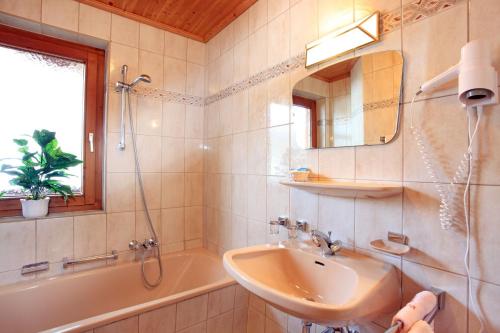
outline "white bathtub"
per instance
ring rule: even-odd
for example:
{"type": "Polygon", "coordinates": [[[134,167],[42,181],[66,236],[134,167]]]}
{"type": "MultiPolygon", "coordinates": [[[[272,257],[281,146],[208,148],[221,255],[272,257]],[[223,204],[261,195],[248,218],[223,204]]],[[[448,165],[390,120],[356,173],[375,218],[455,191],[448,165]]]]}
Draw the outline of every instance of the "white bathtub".
{"type": "MultiPolygon", "coordinates": [[[[206,293],[236,283],[225,272],[220,259],[206,250],[198,249],[162,257],[164,277],[160,286],[152,290],[143,287],[140,272],[140,263],[136,262],[120,264],[68,275],[51,278],[30,283],[17,284],[0,288],[0,331],[12,333],[37,332],[43,331],[52,332],[81,332],[129,317],[206,293]]],[[[146,268],[151,274],[156,268],[155,261],[149,261],[146,268]]]]}

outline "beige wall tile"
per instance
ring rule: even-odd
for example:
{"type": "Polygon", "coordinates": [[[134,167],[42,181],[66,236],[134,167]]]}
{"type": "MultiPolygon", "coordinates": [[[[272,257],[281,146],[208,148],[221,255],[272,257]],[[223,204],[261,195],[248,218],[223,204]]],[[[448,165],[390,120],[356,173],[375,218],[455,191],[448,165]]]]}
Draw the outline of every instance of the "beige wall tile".
{"type": "Polygon", "coordinates": [[[182,138],[185,136],[186,116],[186,106],[182,104],[164,102],[163,107],[163,130],[162,135],[172,137],[182,138]]]}
{"type": "Polygon", "coordinates": [[[187,61],[193,63],[201,65],[205,65],[206,51],[206,45],[203,43],[189,39],[187,41],[187,61]]]}
{"type": "Polygon", "coordinates": [[[490,46],[493,59],[493,66],[498,70],[500,67],[500,40],[496,34],[491,34],[492,31],[498,31],[500,24],[498,20],[500,13],[500,8],[496,0],[475,0],[470,2],[470,14],[469,19],[470,39],[473,40],[480,39],[487,40],[490,46]]]}
{"type": "Polygon", "coordinates": [[[198,323],[206,320],[207,316],[207,311],[208,295],[206,294],[182,302],[177,304],[176,325],[176,329],[178,330],[194,325],[198,323]]]}
{"type": "Polygon", "coordinates": [[[500,134],[498,130],[500,127],[500,106],[496,105],[495,106],[485,107],[483,112],[482,117],[473,149],[474,153],[473,159],[473,174],[472,183],[491,185],[500,185],[500,162],[500,158],[496,152],[494,142],[498,142],[500,134]]]}
{"type": "Polygon", "coordinates": [[[280,182],[286,179],[283,177],[267,176],[267,216],[266,221],[274,220],[280,216],[289,216],[289,205],[290,191],[288,187],[280,184],[280,182]]]}
{"type": "Polygon", "coordinates": [[[135,211],[135,174],[131,173],[108,173],[107,177],[106,198],[106,208],[108,212],[114,212],[135,211]]]}
{"type": "Polygon", "coordinates": [[[232,248],[237,248],[246,247],[248,243],[247,239],[248,229],[248,223],[246,218],[237,215],[233,215],[233,222],[231,228],[232,236],[231,234],[232,240],[232,248]]]}
{"type": "Polygon", "coordinates": [[[232,212],[240,216],[246,217],[248,210],[247,211],[248,203],[248,186],[247,175],[234,175],[232,178],[232,212]]]}
{"type": "Polygon", "coordinates": [[[289,0],[268,0],[268,16],[270,21],[285,11],[289,8],[289,0]]]}
{"type": "Polygon", "coordinates": [[[238,65],[234,66],[233,79],[234,82],[238,82],[245,79],[249,77],[249,41],[247,37],[245,39],[237,43],[234,48],[234,62],[238,65]]]}
{"type": "Polygon", "coordinates": [[[164,31],[160,29],[144,24],[140,24],[139,29],[139,48],[145,50],[160,54],[163,54],[164,48],[164,31]]]}
{"type": "Polygon", "coordinates": [[[76,216],[74,219],[74,252],[75,258],[81,258],[106,253],[106,214],[99,214],[97,215],[90,215],[76,216]]]}
{"type": "Polygon", "coordinates": [[[117,147],[120,141],[120,133],[108,133],[107,150],[107,172],[134,172],[135,170],[134,157],[132,147],[132,140],[130,135],[125,135],[125,145],[126,149],[122,150],[117,147]]]}
{"type": "Polygon", "coordinates": [[[332,231],[332,238],[335,239],[341,240],[344,246],[354,247],[354,242],[355,238],[354,231],[354,218],[355,210],[354,199],[348,198],[339,198],[327,196],[319,196],[318,230],[325,232],[332,231]]]}
{"type": "Polygon", "coordinates": [[[248,37],[249,31],[249,12],[248,10],[243,13],[233,22],[234,28],[234,35],[235,43],[236,43],[248,37]]]}
{"type": "Polygon", "coordinates": [[[319,150],[318,154],[319,160],[318,174],[320,178],[341,179],[355,179],[355,149],[351,147],[345,147],[347,148],[323,149],[319,150]]]}
{"type": "Polygon", "coordinates": [[[265,315],[251,308],[249,308],[248,313],[248,320],[247,333],[260,333],[265,332],[265,315]]]}
{"type": "Polygon", "coordinates": [[[248,11],[249,15],[249,32],[251,33],[255,31],[264,25],[268,22],[268,0],[260,0],[255,3],[248,11]]]}
{"type": "Polygon", "coordinates": [[[185,239],[188,240],[198,239],[202,238],[203,234],[203,210],[201,206],[197,206],[193,207],[185,207],[185,239]]]}
{"type": "MultiPolygon", "coordinates": [[[[419,88],[421,84],[459,62],[460,56],[460,48],[466,43],[467,33],[467,7],[465,2],[461,2],[449,10],[416,23],[403,26],[403,51],[406,64],[404,87],[404,101],[410,101],[419,88]]],[[[441,96],[452,93],[456,93],[456,83],[451,83],[433,94],[427,94],[426,97],[435,96],[441,96]]]]}
{"type": "MultiPolygon", "coordinates": [[[[456,172],[457,168],[467,149],[468,143],[466,114],[460,106],[456,96],[452,96],[414,103],[413,130],[411,128],[411,117],[409,106],[405,105],[404,110],[404,180],[409,181],[432,181],[429,175],[421,156],[414,132],[419,133],[423,140],[425,151],[431,160],[433,169],[438,181],[445,182],[451,181],[456,172]]],[[[465,178],[459,181],[464,182],[465,178]]]]}
{"type": "Polygon", "coordinates": [[[161,332],[166,333],[171,333],[175,332],[176,305],[174,304],[141,314],[139,316],[139,333],[161,332]]]}
{"type": "Polygon", "coordinates": [[[35,220],[21,222],[3,223],[0,224],[0,253],[3,253],[0,257],[0,272],[17,269],[26,264],[33,263],[35,259],[36,243],[36,229],[35,220]]]}
{"type": "Polygon", "coordinates": [[[139,161],[141,169],[141,172],[162,172],[162,138],[159,136],[154,136],[138,135],[136,138],[137,142],[137,146],[139,161]]]}
{"type": "MultiPolygon", "coordinates": [[[[485,332],[495,332],[500,330],[500,319],[497,314],[500,313],[500,305],[498,301],[500,297],[500,286],[483,282],[476,280],[472,280],[472,287],[474,298],[474,302],[481,311],[485,326],[484,329],[485,332]]],[[[470,306],[469,317],[469,332],[480,332],[480,324],[475,313],[472,310],[473,306],[470,306]]],[[[469,300],[470,305],[471,300],[469,300]]]]}
{"type": "Polygon", "coordinates": [[[290,97],[290,83],[288,74],[284,74],[267,82],[267,123],[268,127],[276,126],[290,123],[290,106],[291,102],[290,97]]]}
{"type": "Polygon", "coordinates": [[[178,333],[206,333],[207,331],[207,322],[205,321],[201,323],[191,327],[178,331],[178,333]]]}
{"type": "Polygon", "coordinates": [[[280,126],[269,128],[267,131],[268,138],[267,139],[267,175],[278,175],[282,176],[288,174],[290,166],[289,133],[289,126],[285,125],[286,126],[280,126]]]}
{"type": "Polygon", "coordinates": [[[138,316],[128,318],[109,324],[105,326],[94,329],[94,333],[114,333],[118,332],[123,333],[138,333],[138,316]]]}
{"type": "Polygon", "coordinates": [[[290,219],[293,221],[299,220],[304,220],[308,223],[311,229],[316,229],[318,225],[318,195],[308,192],[294,188],[290,188],[290,219]]]}
{"type": "Polygon", "coordinates": [[[38,22],[41,21],[42,0],[28,0],[24,1],[12,0],[5,0],[0,2],[0,11],[38,22]]]}
{"type": "Polygon", "coordinates": [[[247,194],[248,205],[247,207],[248,217],[256,220],[264,222],[266,218],[266,176],[259,176],[249,175],[248,178],[248,196],[247,194]]]}
{"type": "Polygon", "coordinates": [[[318,38],[318,1],[302,0],[291,7],[290,12],[290,51],[291,57],[305,51],[305,45],[310,42],[318,38]]]}
{"type": "Polygon", "coordinates": [[[187,72],[186,93],[194,96],[204,96],[204,67],[200,65],[194,64],[187,62],[187,72]]]}
{"type": "Polygon", "coordinates": [[[185,152],[184,139],[178,138],[172,138],[164,137],[162,141],[163,141],[162,151],[162,168],[163,172],[184,172],[184,154],[185,152]]]}
{"type": "Polygon", "coordinates": [[[471,191],[470,207],[471,213],[471,242],[470,263],[472,276],[484,281],[493,283],[500,284],[500,259],[497,255],[500,250],[500,244],[498,241],[498,237],[500,230],[500,216],[496,214],[497,210],[496,204],[500,195],[500,187],[494,186],[472,186],[471,191]]]}
{"type": "Polygon", "coordinates": [[[267,120],[267,110],[268,106],[267,97],[267,85],[263,83],[248,89],[248,129],[253,130],[267,127],[266,126],[267,120]]]}
{"type": "MultiPolygon", "coordinates": [[[[267,43],[268,47],[268,57],[267,55],[268,66],[274,65],[288,59],[290,56],[290,15],[288,10],[269,22],[267,31],[268,35],[268,39],[267,43]]],[[[271,0],[269,1],[273,2],[275,1],[271,0]]]]}
{"type": "Polygon", "coordinates": [[[63,257],[73,257],[73,217],[66,217],[64,218],[58,218],[37,220],[36,225],[36,260],[39,261],[60,262],[63,257]]]}
{"type": "MultiPolygon", "coordinates": [[[[268,29],[267,24],[253,33],[249,37],[249,75],[253,75],[267,68],[268,63],[267,59],[268,53],[268,37],[267,33],[268,29]]],[[[261,2],[262,1],[258,1],[257,4],[261,2]]]]}
{"type": "Polygon", "coordinates": [[[161,100],[151,98],[139,97],[137,105],[137,133],[147,135],[157,135],[157,136],[162,134],[162,104],[161,100]]]}
{"type": "MultiPolygon", "coordinates": [[[[144,192],[148,209],[161,209],[162,185],[162,173],[142,173],[142,177],[143,187],[144,192]]],[[[136,210],[144,210],[141,193],[139,185],[136,188],[136,210]]],[[[139,184],[137,178],[136,182],[139,184]]]]}
{"type": "Polygon", "coordinates": [[[233,333],[233,311],[231,311],[213,318],[210,318],[207,322],[207,332],[212,333],[233,333]]]}
{"type": "Polygon", "coordinates": [[[245,333],[247,332],[247,328],[248,310],[247,308],[237,308],[234,310],[233,325],[233,333],[245,333]]]}
{"type": "Polygon", "coordinates": [[[79,6],[79,16],[78,25],[79,23],[78,31],[81,33],[106,40],[110,40],[111,32],[111,13],[80,3],[79,6]]]}
{"type": "Polygon", "coordinates": [[[139,53],[137,48],[129,47],[131,46],[122,45],[118,43],[112,42],[110,47],[109,64],[109,81],[112,82],[121,81],[121,69],[122,65],[128,65],[128,79],[134,78],[138,75],[139,57],[139,53]]]}
{"type": "Polygon", "coordinates": [[[128,244],[135,236],[135,212],[125,212],[123,213],[117,213],[107,214],[107,252],[111,252],[112,250],[123,251],[128,250],[128,244]]]}
{"type": "Polygon", "coordinates": [[[354,14],[353,2],[349,0],[343,0],[334,2],[326,0],[318,0],[318,17],[319,35],[320,37],[329,32],[336,30],[345,26],[353,22],[354,14]]]}
{"type": "MultiPolygon", "coordinates": [[[[402,195],[392,197],[383,199],[356,199],[355,204],[355,246],[363,248],[370,249],[370,242],[377,239],[386,239],[389,231],[400,233],[402,230],[402,195]]],[[[410,237],[409,232],[405,227],[404,232],[410,237]]]]}
{"type": "Polygon", "coordinates": [[[171,244],[184,241],[185,233],[185,225],[184,227],[185,220],[184,207],[178,208],[163,209],[161,218],[162,222],[163,238],[163,244],[171,244]]]}
{"type": "Polygon", "coordinates": [[[203,174],[195,173],[185,173],[185,206],[197,206],[203,204],[203,190],[204,186],[203,179],[203,174]]]}
{"type": "MultiPolygon", "coordinates": [[[[163,87],[163,56],[159,54],[154,53],[147,51],[139,50],[139,72],[142,74],[148,74],[151,78],[151,83],[139,83],[144,86],[148,87],[160,89],[163,87]]],[[[131,81],[134,77],[129,77],[131,81]]]]}
{"type": "Polygon", "coordinates": [[[113,14],[112,16],[111,31],[111,40],[115,42],[137,48],[139,47],[139,23],[121,16],[113,14]]]}
{"type": "Polygon", "coordinates": [[[162,176],[162,196],[161,194],[162,208],[184,207],[185,175],[182,173],[163,173],[162,176]]]}
{"type": "Polygon", "coordinates": [[[355,148],[356,158],[356,179],[375,180],[383,180],[398,181],[402,180],[402,170],[403,140],[401,136],[389,144],[374,146],[359,146],[355,148]]]}
{"type": "Polygon", "coordinates": [[[231,310],[234,308],[235,292],[235,286],[230,286],[228,287],[211,292],[208,297],[208,318],[214,317],[231,310]]]}
{"type": "Polygon", "coordinates": [[[200,173],[203,172],[203,144],[201,139],[185,139],[185,171],[188,172],[200,173]]]}
{"type": "Polygon", "coordinates": [[[431,286],[445,290],[447,294],[445,307],[436,317],[434,323],[434,328],[436,332],[446,332],[450,331],[457,332],[467,332],[467,289],[466,278],[462,276],[438,270],[406,261],[403,261],[403,305],[411,300],[415,294],[423,290],[428,290],[431,286]]]}
{"type": "Polygon", "coordinates": [[[186,60],[187,56],[187,51],[188,45],[187,38],[167,31],[165,31],[165,44],[164,55],[182,60],[186,60]]]}
{"type": "MultiPolygon", "coordinates": [[[[465,237],[463,232],[459,228],[454,228],[447,230],[442,230],[439,220],[439,196],[435,189],[434,184],[424,183],[405,183],[404,197],[403,216],[404,225],[403,230],[410,240],[412,250],[405,257],[406,259],[445,270],[462,274],[466,271],[464,269],[463,258],[465,251],[465,237]]],[[[463,225],[463,212],[461,196],[456,194],[456,200],[452,205],[454,211],[459,225],[463,225]]],[[[463,193],[463,187],[460,187],[458,193],[463,193]]]]}
{"type": "Polygon", "coordinates": [[[164,90],[171,91],[179,93],[186,93],[186,76],[187,64],[185,60],[181,60],[174,58],[168,57],[164,57],[164,90]]]}
{"type": "Polygon", "coordinates": [[[266,130],[258,130],[256,131],[248,132],[248,166],[247,164],[249,174],[266,174],[266,130]]]}
{"type": "MultiPolygon", "coordinates": [[[[135,239],[140,241],[149,238],[153,236],[150,230],[149,223],[147,219],[146,211],[136,211],[135,218],[135,239]]],[[[162,236],[161,210],[149,210],[151,221],[154,227],[158,237],[161,238],[162,236]]]]}
{"type": "Polygon", "coordinates": [[[43,23],[62,28],[67,30],[74,31],[78,31],[78,22],[79,4],[74,1],[46,0],[42,0],[42,13],[41,18],[43,23]]]}
{"type": "Polygon", "coordinates": [[[185,117],[185,137],[188,138],[198,139],[202,139],[204,131],[203,132],[204,125],[203,127],[204,115],[204,108],[197,106],[192,106],[188,105],[185,112],[186,116],[185,117]]]}

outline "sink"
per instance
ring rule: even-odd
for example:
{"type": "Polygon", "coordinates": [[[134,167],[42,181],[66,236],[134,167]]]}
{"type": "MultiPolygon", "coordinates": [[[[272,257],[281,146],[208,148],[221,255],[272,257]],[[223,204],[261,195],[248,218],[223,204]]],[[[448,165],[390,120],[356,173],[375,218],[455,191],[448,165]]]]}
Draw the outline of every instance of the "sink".
{"type": "Polygon", "coordinates": [[[247,289],[283,311],[310,322],[328,326],[343,326],[352,321],[362,322],[396,309],[400,304],[400,283],[397,272],[394,266],[348,250],[343,250],[335,256],[327,257],[321,256],[317,249],[311,245],[293,246],[287,243],[278,245],[262,245],[232,250],[225,253],[223,259],[224,267],[235,280],[247,289]]]}

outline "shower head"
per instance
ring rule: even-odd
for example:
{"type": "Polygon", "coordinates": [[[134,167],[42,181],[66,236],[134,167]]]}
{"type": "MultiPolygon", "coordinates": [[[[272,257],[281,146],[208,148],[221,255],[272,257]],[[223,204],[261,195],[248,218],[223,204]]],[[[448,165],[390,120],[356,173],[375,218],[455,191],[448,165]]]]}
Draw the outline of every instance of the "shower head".
{"type": "Polygon", "coordinates": [[[141,74],[141,75],[134,79],[129,85],[130,87],[134,87],[136,85],[140,82],[151,83],[152,81],[150,76],[145,74],[141,74]]]}

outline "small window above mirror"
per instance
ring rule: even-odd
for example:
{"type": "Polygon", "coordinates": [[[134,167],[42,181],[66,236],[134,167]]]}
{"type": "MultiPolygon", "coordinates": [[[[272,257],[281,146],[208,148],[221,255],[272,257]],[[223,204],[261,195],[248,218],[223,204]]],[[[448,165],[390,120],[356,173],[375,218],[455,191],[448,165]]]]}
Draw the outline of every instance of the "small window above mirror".
{"type": "Polygon", "coordinates": [[[304,148],[323,148],[383,144],[388,143],[397,135],[398,127],[403,65],[403,59],[400,51],[383,51],[352,58],[329,66],[317,71],[295,84],[292,93],[293,104],[292,109],[296,146],[304,148]]]}

